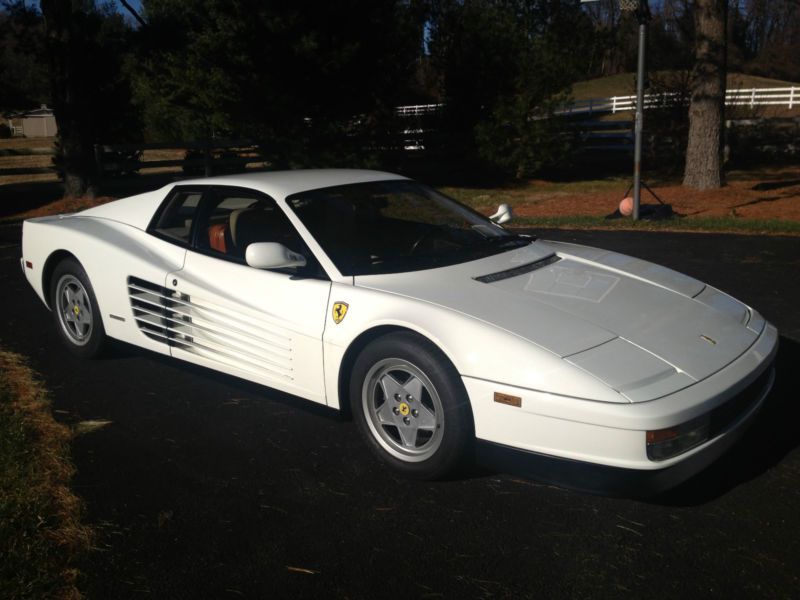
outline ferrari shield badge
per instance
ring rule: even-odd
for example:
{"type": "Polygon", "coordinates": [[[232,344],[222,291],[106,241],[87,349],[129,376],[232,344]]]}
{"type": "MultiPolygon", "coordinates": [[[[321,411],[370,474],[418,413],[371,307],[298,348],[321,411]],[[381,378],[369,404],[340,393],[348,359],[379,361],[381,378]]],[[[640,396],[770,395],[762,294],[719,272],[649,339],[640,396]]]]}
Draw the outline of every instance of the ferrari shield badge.
{"type": "Polygon", "coordinates": [[[349,306],[347,303],[341,302],[337,302],[333,304],[332,317],[335,323],[338,324],[344,319],[347,313],[349,306]]]}

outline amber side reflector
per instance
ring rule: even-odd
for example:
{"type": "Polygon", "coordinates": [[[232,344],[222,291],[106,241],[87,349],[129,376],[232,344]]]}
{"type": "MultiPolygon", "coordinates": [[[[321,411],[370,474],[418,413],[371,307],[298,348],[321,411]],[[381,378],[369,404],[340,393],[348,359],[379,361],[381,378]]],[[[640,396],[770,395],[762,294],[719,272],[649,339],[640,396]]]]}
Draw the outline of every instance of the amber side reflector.
{"type": "Polygon", "coordinates": [[[646,431],[646,440],[647,444],[655,444],[664,442],[678,437],[681,434],[677,428],[669,428],[669,429],[646,431]]]}
{"type": "Polygon", "coordinates": [[[25,266],[30,269],[34,268],[33,267],[33,265],[31,261],[25,261],[25,266]]]}
{"type": "Polygon", "coordinates": [[[494,392],[494,401],[498,403],[504,404],[516,407],[521,407],[522,400],[521,397],[514,396],[497,392],[494,392]]]}

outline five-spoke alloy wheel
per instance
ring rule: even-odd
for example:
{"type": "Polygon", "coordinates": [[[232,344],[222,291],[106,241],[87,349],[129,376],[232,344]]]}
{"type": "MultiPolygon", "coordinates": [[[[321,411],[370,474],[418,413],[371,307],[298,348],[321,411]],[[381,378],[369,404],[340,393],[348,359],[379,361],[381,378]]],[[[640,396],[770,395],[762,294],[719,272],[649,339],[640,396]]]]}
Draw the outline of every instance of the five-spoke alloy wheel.
{"type": "Polygon", "coordinates": [[[91,338],[93,319],[91,305],[88,294],[79,279],[71,274],[64,274],[57,283],[55,298],[57,303],[54,309],[58,311],[58,316],[61,327],[73,344],[84,346],[91,338]]]}
{"type": "Polygon", "coordinates": [[[473,436],[472,416],[466,392],[456,370],[440,350],[418,335],[408,332],[397,332],[376,339],[364,348],[355,363],[351,379],[351,405],[356,422],[370,445],[382,460],[405,475],[427,479],[440,477],[453,469],[466,459],[473,436]]]}
{"type": "Polygon", "coordinates": [[[444,411],[438,392],[428,378],[418,367],[404,360],[388,358],[377,362],[368,373],[362,389],[362,407],[372,434],[388,453],[401,460],[417,463],[433,456],[441,443],[444,424],[444,411]]]}
{"type": "Polygon", "coordinates": [[[58,331],[61,337],[72,352],[83,357],[94,357],[100,353],[105,341],[105,332],[93,290],[86,274],[80,263],[70,258],[62,261],[56,266],[51,281],[51,308],[58,331]]]}

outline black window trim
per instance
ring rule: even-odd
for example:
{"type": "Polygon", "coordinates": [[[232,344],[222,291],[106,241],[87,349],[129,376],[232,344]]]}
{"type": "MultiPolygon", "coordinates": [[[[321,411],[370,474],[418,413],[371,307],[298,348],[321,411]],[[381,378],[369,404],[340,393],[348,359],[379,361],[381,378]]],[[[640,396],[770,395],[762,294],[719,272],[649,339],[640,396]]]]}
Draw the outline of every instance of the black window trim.
{"type": "Polygon", "coordinates": [[[145,232],[157,238],[182,248],[187,249],[191,249],[195,240],[197,216],[201,207],[213,185],[175,185],[166,196],[155,212],[145,232]],[[189,241],[187,242],[160,233],[156,228],[157,224],[173,199],[178,193],[187,193],[198,192],[201,196],[194,214],[189,234],[189,241]]]}
{"type": "MultiPolygon", "coordinates": [[[[206,256],[231,263],[247,266],[246,260],[235,256],[222,254],[213,250],[200,247],[198,243],[198,223],[204,212],[208,210],[208,205],[221,194],[228,193],[240,194],[245,197],[253,197],[254,202],[264,199],[275,204],[277,210],[281,211],[288,223],[302,243],[307,254],[307,261],[315,264],[318,275],[314,278],[330,282],[330,277],[324,267],[316,257],[284,210],[274,198],[261,191],[241,186],[210,184],[192,184],[190,185],[177,185],[171,189],[154,214],[146,230],[148,234],[187,250],[206,256]],[[158,232],[155,228],[162,215],[176,194],[188,192],[199,192],[201,196],[194,214],[189,234],[189,241],[185,242],[158,232]]],[[[306,279],[310,277],[280,269],[264,269],[264,271],[288,276],[294,279],[306,279]]]]}

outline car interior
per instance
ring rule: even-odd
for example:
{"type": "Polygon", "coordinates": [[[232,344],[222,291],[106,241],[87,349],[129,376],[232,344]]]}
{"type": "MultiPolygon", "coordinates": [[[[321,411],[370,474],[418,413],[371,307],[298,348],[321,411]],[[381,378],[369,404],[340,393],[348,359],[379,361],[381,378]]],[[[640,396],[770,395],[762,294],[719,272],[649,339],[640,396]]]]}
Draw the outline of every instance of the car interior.
{"type": "MultiPolygon", "coordinates": [[[[247,246],[253,243],[264,242],[277,242],[311,260],[303,272],[312,277],[321,274],[321,269],[287,217],[271,199],[255,195],[215,190],[209,195],[196,191],[178,191],[168,202],[151,231],[162,236],[189,244],[193,222],[197,220],[194,244],[198,250],[219,255],[235,262],[244,263],[247,246]],[[206,196],[202,203],[201,196],[206,196]]],[[[297,269],[285,269],[286,273],[297,274],[297,269]]]]}

